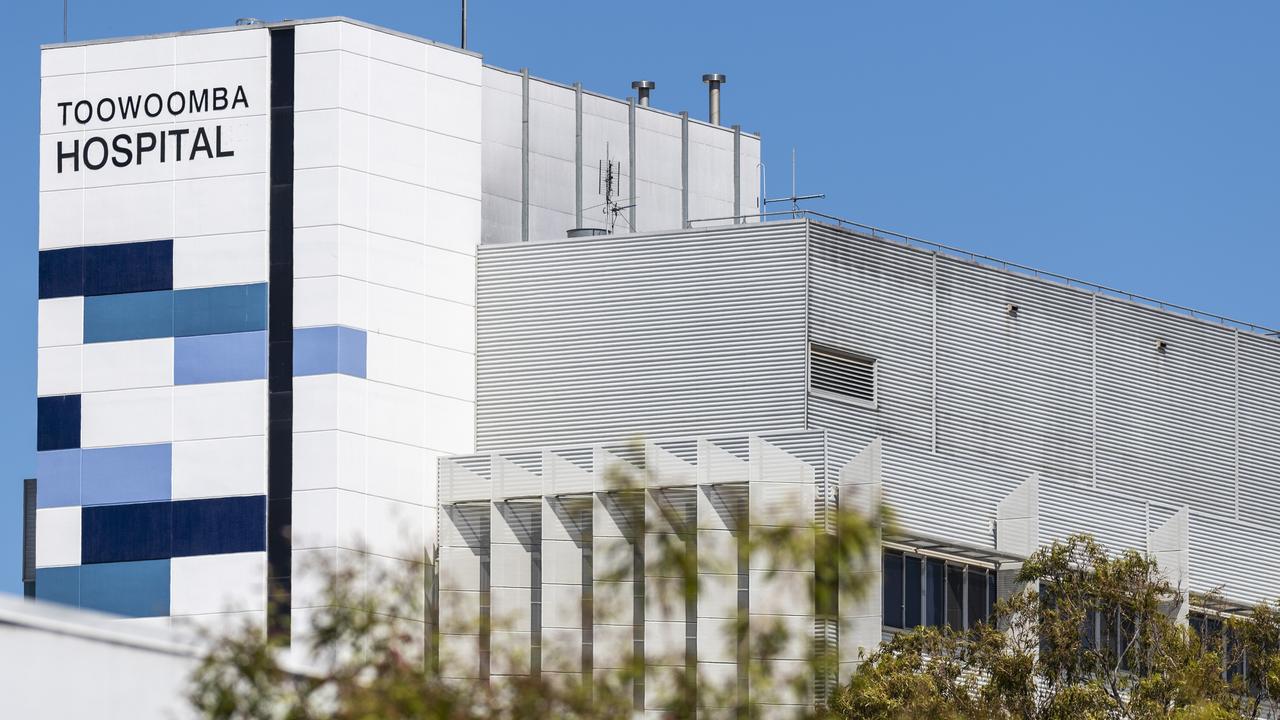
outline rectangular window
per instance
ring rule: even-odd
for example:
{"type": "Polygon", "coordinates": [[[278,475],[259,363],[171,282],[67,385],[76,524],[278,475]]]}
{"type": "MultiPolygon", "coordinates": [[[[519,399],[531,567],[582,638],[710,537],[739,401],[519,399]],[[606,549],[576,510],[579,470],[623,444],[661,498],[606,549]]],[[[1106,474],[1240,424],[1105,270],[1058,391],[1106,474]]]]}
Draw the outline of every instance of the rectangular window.
{"type": "Polygon", "coordinates": [[[885,552],[883,556],[883,601],[884,625],[896,628],[903,628],[903,585],[904,559],[901,554],[885,552]]]}
{"type": "Polygon", "coordinates": [[[905,595],[904,602],[905,611],[904,616],[904,627],[912,628],[921,625],[922,579],[922,565],[921,558],[914,556],[905,557],[904,575],[904,591],[905,595]]]}
{"type": "Polygon", "coordinates": [[[928,559],[926,565],[925,620],[926,624],[935,627],[940,627],[944,625],[946,604],[945,595],[945,563],[937,559],[928,559]]]}
{"type": "Polygon", "coordinates": [[[968,572],[968,579],[967,628],[973,628],[987,619],[988,613],[986,602],[987,598],[987,579],[985,570],[970,568],[968,572]]]}
{"type": "Polygon", "coordinates": [[[876,369],[874,360],[844,352],[812,345],[810,352],[810,380],[811,388],[867,403],[874,403],[876,399],[876,369]]]}
{"type": "Polygon", "coordinates": [[[965,568],[956,566],[947,566],[946,596],[946,613],[948,626],[956,630],[964,630],[965,568]]]}

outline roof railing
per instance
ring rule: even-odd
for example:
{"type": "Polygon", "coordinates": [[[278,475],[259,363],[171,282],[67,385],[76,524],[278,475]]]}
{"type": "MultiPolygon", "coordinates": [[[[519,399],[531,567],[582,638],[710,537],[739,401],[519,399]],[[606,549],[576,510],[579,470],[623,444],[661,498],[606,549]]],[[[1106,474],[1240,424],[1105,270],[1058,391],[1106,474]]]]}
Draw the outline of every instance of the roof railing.
{"type": "Polygon", "coordinates": [[[698,223],[733,221],[737,222],[764,221],[777,218],[796,219],[807,218],[853,230],[859,234],[909,247],[940,252],[981,265],[1018,273],[1113,297],[1237,329],[1243,330],[1280,340],[1280,330],[1156,299],[1069,276],[927,240],[813,210],[798,209],[720,217],[691,219],[686,224],[690,229],[698,223]]]}

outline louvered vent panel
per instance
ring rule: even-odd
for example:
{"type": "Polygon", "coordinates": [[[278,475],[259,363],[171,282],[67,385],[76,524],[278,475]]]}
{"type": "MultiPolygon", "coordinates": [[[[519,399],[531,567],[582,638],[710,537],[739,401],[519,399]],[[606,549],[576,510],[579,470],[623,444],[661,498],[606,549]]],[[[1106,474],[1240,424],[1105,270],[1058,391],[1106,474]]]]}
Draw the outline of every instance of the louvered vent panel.
{"type": "Polygon", "coordinates": [[[813,388],[837,394],[846,397],[867,402],[875,402],[875,364],[874,360],[816,346],[811,349],[810,381],[813,388]]]}

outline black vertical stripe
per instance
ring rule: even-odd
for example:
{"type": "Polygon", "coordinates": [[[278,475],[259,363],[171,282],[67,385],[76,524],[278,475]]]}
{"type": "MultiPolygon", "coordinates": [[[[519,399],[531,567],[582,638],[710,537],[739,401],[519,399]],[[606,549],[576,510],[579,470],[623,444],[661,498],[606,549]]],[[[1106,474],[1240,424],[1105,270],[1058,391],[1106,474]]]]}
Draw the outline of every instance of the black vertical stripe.
{"type": "Polygon", "coordinates": [[[271,636],[287,644],[290,636],[291,591],[292,461],[293,294],[294,30],[289,27],[271,29],[271,152],[270,156],[269,295],[268,333],[269,349],[268,390],[268,501],[267,505],[268,631],[271,636]]]}
{"type": "Polygon", "coordinates": [[[36,531],[37,479],[25,479],[23,483],[23,537],[22,560],[22,578],[25,597],[34,597],[35,591],[35,551],[36,531]]]}

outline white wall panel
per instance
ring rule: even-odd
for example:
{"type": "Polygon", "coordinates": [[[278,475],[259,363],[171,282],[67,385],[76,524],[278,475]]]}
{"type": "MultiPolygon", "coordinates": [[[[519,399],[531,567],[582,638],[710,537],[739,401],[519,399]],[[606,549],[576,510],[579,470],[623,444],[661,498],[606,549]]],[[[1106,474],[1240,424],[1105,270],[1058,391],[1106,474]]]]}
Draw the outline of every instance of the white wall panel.
{"type": "Polygon", "coordinates": [[[173,388],[147,388],[91,393],[82,396],[81,447],[96,447],[170,442],[173,438],[173,388]]]}
{"type": "Polygon", "coordinates": [[[475,400],[475,373],[476,359],[473,353],[430,345],[424,347],[425,355],[424,365],[425,371],[425,383],[422,389],[434,394],[470,401],[475,400]]]}
{"type": "Polygon", "coordinates": [[[193,498],[262,494],[266,492],[266,438],[262,436],[174,442],[172,452],[172,496],[175,500],[193,498]]]}
{"type": "Polygon", "coordinates": [[[83,346],[70,345],[44,348],[39,348],[37,356],[37,396],[43,396],[81,393],[82,389],[82,362],[83,346]]]}
{"type": "Polygon", "coordinates": [[[173,186],[175,219],[174,236],[194,236],[257,231],[265,231],[268,187],[267,177],[263,172],[249,175],[178,181],[173,186]]]}
{"type": "Polygon", "coordinates": [[[367,359],[366,375],[369,380],[396,385],[416,390],[426,390],[431,370],[427,363],[428,354],[431,348],[421,343],[379,333],[369,333],[366,337],[366,347],[367,359]]]}
{"type": "Polygon", "coordinates": [[[79,344],[83,342],[83,297],[68,297],[38,300],[38,347],[46,347],[79,344]]]}
{"type": "Polygon", "coordinates": [[[266,282],[268,274],[268,258],[267,235],[264,231],[247,233],[180,238],[174,239],[173,260],[173,285],[175,289],[266,282]]]}
{"type": "MultiPolygon", "coordinates": [[[[167,183],[149,183],[149,184],[91,188],[84,191],[83,237],[92,239],[93,244],[103,244],[172,238],[176,235],[175,188],[167,183]]],[[[188,216],[198,214],[198,205],[187,208],[188,216]]],[[[255,203],[261,208],[262,201],[255,203]]],[[[193,235],[206,233],[192,232],[193,235]]]]}
{"type": "Polygon", "coordinates": [[[174,557],[170,562],[170,615],[184,615],[229,612],[260,611],[266,609],[266,556],[264,552],[253,552],[187,557],[174,557]]]}
{"type": "Polygon", "coordinates": [[[156,338],[152,339],[88,344],[83,346],[84,350],[83,386],[85,392],[166,386],[173,385],[174,375],[174,338],[156,338]]]}
{"type": "MultiPolygon", "coordinates": [[[[338,84],[334,79],[338,77],[341,53],[337,51],[303,53],[299,48],[295,58],[294,108],[297,113],[309,110],[334,108],[338,107],[338,84]]],[[[316,30],[309,30],[307,34],[314,34],[316,30]]],[[[298,43],[304,35],[298,35],[298,43]]]]}
{"type": "Polygon", "coordinates": [[[81,509],[78,505],[69,507],[41,508],[36,511],[36,567],[72,566],[81,564],[81,509]]]}
{"type": "Polygon", "coordinates": [[[304,490],[338,488],[339,473],[338,460],[339,456],[338,443],[339,432],[335,430],[294,432],[292,449],[293,467],[293,487],[295,491],[304,490]]]}
{"type": "Polygon", "coordinates": [[[83,244],[84,214],[84,192],[77,188],[72,190],[40,192],[39,197],[39,250],[63,247],[71,247],[83,244]]]}
{"type": "Polygon", "coordinates": [[[456,252],[474,255],[481,238],[481,201],[477,199],[465,198],[427,188],[424,192],[423,199],[427,226],[426,242],[432,246],[456,252]]]}
{"type": "Polygon", "coordinates": [[[173,389],[173,432],[175,441],[258,435],[264,435],[266,428],[266,380],[252,380],[248,381],[178,386],[173,389]]]}

